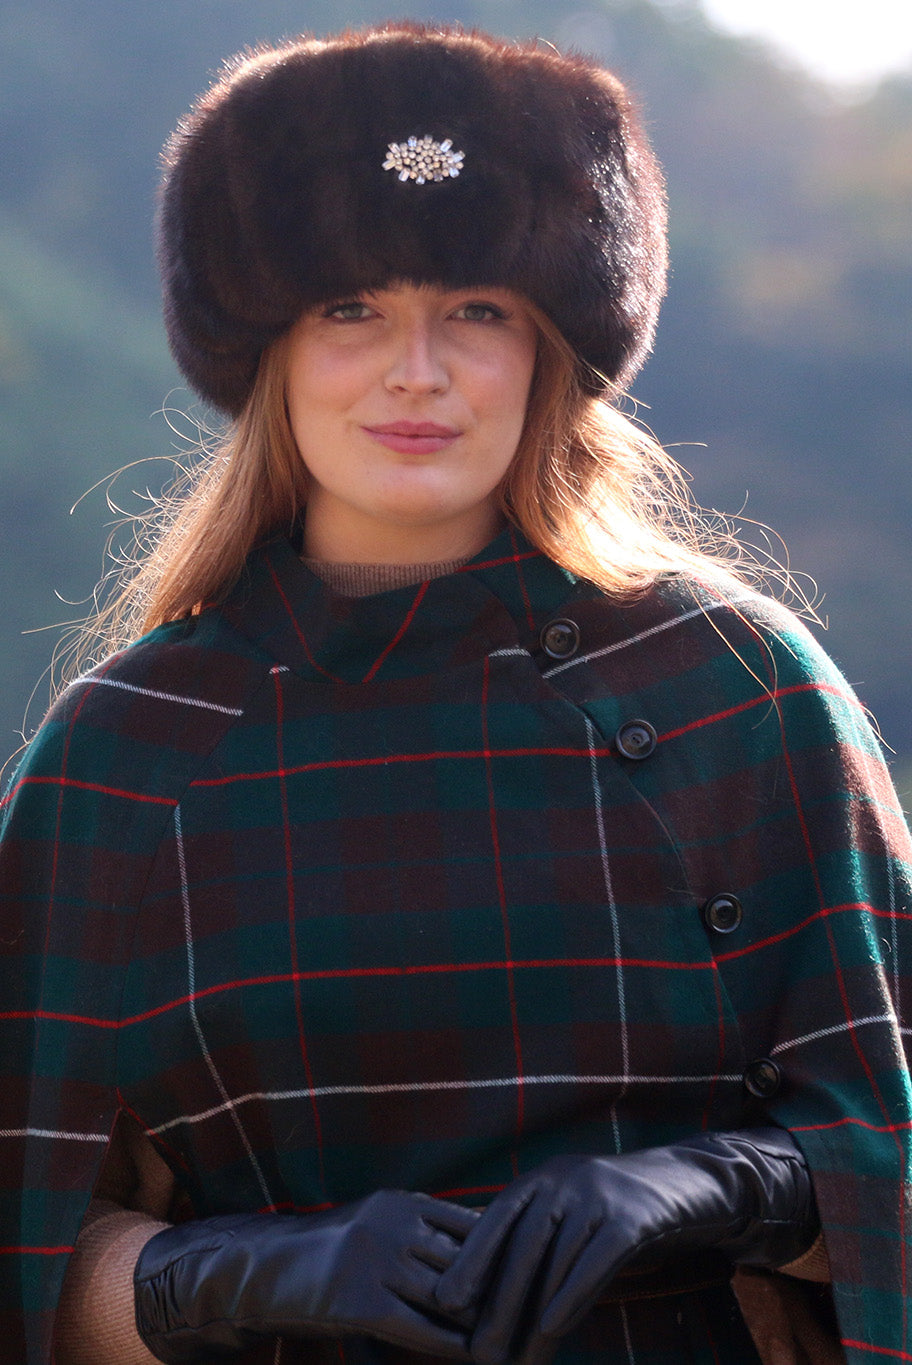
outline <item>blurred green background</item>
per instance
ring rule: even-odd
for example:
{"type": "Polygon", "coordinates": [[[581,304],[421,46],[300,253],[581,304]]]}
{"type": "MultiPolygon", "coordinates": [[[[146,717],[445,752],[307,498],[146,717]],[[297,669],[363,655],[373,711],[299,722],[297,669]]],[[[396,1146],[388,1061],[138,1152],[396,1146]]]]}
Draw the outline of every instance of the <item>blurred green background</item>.
{"type": "Polygon", "coordinates": [[[698,502],[771,526],[784,539],[791,569],[812,576],[827,630],[820,635],[880,724],[906,804],[912,800],[910,441],[912,430],[912,74],[892,78],[849,104],[798,70],[777,65],[767,48],[714,31],[695,0],[600,0],[555,6],[552,0],[450,0],[391,8],[388,0],[297,3],[275,0],[158,0],[148,5],[104,0],[6,0],[0,12],[0,404],[0,601],[0,764],[39,723],[49,696],[48,666],[61,623],[86,614],[114,515],[105,504],[104,480],[114,470],[141,460],[117,480],[114,500],[134,511],[167,477],[169,460],[186,442],[169,429],[164,407],[201,415],[168,359],[159,320],[150,231],[159,150],[170,129],[226,56],[252,42],[398,16],[461,21],[513,36],[537,36],[598,55],[635,87],[669,180],[673,274],[654,355],[633,387],[645,421],[690,473],[698,502]]]}

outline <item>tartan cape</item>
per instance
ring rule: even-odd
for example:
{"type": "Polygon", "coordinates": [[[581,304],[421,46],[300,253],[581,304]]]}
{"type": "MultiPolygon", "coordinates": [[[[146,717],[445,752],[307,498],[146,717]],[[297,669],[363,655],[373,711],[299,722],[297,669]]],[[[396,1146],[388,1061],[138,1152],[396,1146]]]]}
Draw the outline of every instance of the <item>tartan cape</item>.
{"type": "MultiPolygon", "coordinates": [[[[46,1362],[58,1286],[118,1111],[139,1119],[201,1215],[243,1209],[316,1209],[392,1185],[482,1204],[516,1174],[558,1151],[624,1151],[691,1133],[773,1121],[792,1130],[811,1166],[833,1273],[833,1296],[847,1361],[912,1360],[908,1294],[910,1089],[900,1024],[912,906],[910,840],[876,742],[853,692],[807,632],[786,610],[743,587],[671,576],[632,603],[616,604],[507,533],[457,574],[357,601],[337,597],[308,573],[283,539],[259,549],[225,605],[160,629],[69,686],[30,745],[3,798],[0,1143],[2,1362],[46,1362]],[[542,627],[570,619],[580,643],[560,660],[543,652],[542,627]],[[737,897],[741,915],[714,928],[706,905],[722,892],[737,897]],[[649,721],[658,741],[629,758],[624,726],[649,721]]],[[[746,1362],[751,1347],[718,1340],[718,1313],[691,1357],[666,1341],[658,1306],[636,1320],[621,1307],[616,1336],[596,1343],[599,1360],[746,1362]]]]}

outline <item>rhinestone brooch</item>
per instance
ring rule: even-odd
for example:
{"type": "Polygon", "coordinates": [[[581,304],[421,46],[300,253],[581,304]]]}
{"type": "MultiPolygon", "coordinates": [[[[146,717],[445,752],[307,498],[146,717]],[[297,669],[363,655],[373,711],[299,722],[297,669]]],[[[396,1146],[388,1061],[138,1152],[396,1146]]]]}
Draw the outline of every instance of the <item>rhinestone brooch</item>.
{"type": "Polygon", "coordinates": [[[418,184],[423,184],[429,181],[440,182],[449,177],[457,177],[460,173],[465,152],[452,150],[452,140],[448,138],[439,143],[427,135],[421,138],[410,136],[405,143],[390,143],[386,159],[383,164],[383,170],[397,170],[399,180],[404,182],[411,180],[418,184]]]}

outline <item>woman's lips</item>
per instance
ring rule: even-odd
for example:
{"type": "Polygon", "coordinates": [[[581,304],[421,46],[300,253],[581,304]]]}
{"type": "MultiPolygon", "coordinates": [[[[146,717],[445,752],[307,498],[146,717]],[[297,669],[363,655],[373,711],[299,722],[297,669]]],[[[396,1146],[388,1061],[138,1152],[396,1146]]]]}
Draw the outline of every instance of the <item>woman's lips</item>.
{"type": "Polygon", "coordinates": [[[377,442],[399,453],[412,454],[428,454],[441,450],[457,438],[460,434],[459,430],[431,422],[414,423],[403,421],[398,421],[393,423],[364,426],[364,431],[377,442]]]}

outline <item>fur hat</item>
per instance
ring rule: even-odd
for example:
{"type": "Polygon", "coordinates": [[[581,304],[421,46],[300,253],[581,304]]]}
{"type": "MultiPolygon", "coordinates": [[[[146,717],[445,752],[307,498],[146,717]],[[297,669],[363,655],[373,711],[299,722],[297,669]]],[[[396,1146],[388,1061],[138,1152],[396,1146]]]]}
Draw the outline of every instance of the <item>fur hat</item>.
{"type": "Polygon", "coordinates": [[[590,61],[532,43],[515,44],[456,28],[397,23],[320,40],[303,39],[235,58],[166,145],[157,231],[167,330],[174,355],[190,384],[211,404],[237,416],[249,395],[262,351],[309,307],[402,280],[448,287],[499,285],[522,293],[543,309],[590,368],[586,380],[592,390],[629,381],[649,351],[666,278],[665,209],[662,176],[618,79],[590,61]]]}

